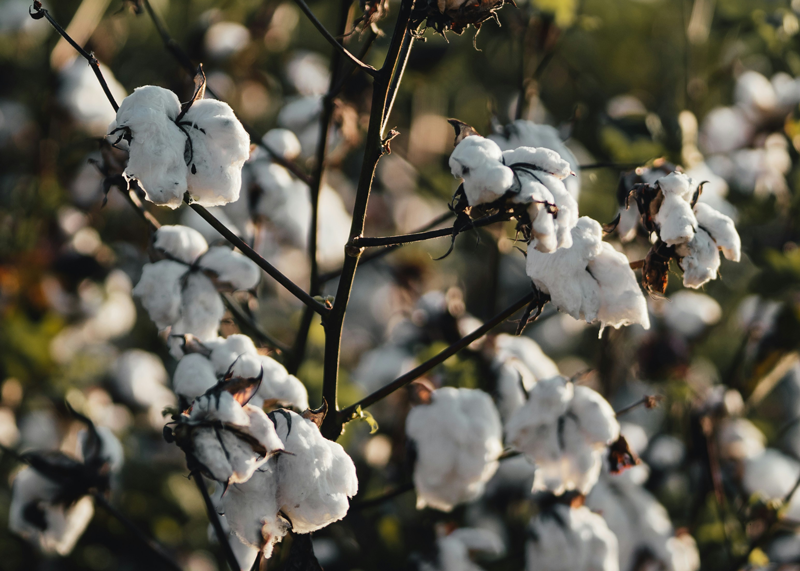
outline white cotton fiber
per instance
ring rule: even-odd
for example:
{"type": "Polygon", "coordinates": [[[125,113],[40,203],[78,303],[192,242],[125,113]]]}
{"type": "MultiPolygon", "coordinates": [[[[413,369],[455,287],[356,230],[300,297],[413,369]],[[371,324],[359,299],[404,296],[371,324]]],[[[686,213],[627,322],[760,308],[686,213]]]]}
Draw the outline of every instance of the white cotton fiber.
{"type": "Polygon", "coordinates": [[[134,296],[138,297],[151,318],[159,329],[166,327],[176,322],[180,318],[182,293],[182,281],[188,270],[187,266],[178,262],[163,260],[153,264],[144,264],[140,280],[132,292],[134,296]]]}
{"type": "Polygon", "coordinates": [[[684,272],[683,280],[684,286],[696,289],[703,286],[707,282],[716,278],[720,265],[719,252],[715,243],[709,234],[699,227],[694,237],[688,244],[683,244],[677,249],[677,253],[681,256],[680,265],[684,272]]]}
{"type": "Polygon", "coordinates": [[[469,136],[462,140],[456,147],[450,157],[449,164],[453,176],[464,179],[464,189],[468,201],[471,206],[492,202],[505,194],[510,188],[514,182],[514,174],[508,167],[503,164],[503,153],[495,142],[479,136],[469,136]]]}
{"type": "Polygon", "coordinates": [[[704,203],[698,202],[694,208],[695,215],[699,224],[712,238],[727,259],[735,262],[739,262],[741,257],[741,241],[732,219],[704,203]]]}
{"type": "Polygon", "coordinates": [[[202,341],[216,338],[217,334],[224,312],[224,306],[216,289],[210,279],[201,273],[193,272],[188,275],[182,294],[180,319],[173,324],[172,335],[181,335],[190,333],[202,341]]]}
{"type": "Polygon", "coordinates": [[[269,130],[263,137],[262,141],[267,148],[279,156],[288,160],[294,160],[299,156],[302,149],[299,141],[294,133],[288,129],[277,128],[269,130]]]}
{"type": "Polygon", "coordinates": [[[201,233],[194,229],[186,226],[178,225],[163,225],[155,232],[153,244],[155,248],[161,250],[171,257],[187,264],[191,264],[208,250],[208,245],[205,239],[201,233]]]}
{"type": "Polygon", "coordinates": [[[657,184],[663,194],[664,199],[655,217],[655,221],[659,228],[659,235],[662,241],[671,246],[685,243],[691,240],[698,225],[690,204],[696,186],[689,177],[682,173],[674,172],[665,177],[658,179],[657,184]]]}
{"type": "Polygon", "coordinates": [[[198,265],[205,270],[209,270],[215,274],[217,281],[229,285],[236,290],[249,290],[255,288],[260,279],[261,271],[258,266],[247,257],[224,246],[216,246],[211,248],[201,258],[198,265]]]}
{"type": "Polygon", "coordinates": [[[194,353],[183,356],[180,360],[173,375],[173,389],[175,393],[184,398],[189,402],[203,394],[217,383],[217,376],[211,363],[207,358],[198,353],[194,353]]]}

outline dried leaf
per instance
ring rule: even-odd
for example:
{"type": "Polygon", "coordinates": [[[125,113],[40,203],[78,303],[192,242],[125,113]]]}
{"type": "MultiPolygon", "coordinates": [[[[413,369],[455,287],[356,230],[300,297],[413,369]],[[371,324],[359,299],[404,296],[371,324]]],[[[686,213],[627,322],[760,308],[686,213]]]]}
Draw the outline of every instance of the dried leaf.
{"type": "Polygon", "coordinates": [[[641,461],[634,451],[631,450],[629,445],[624,436],[620,435],[618,439],[609,446],[609,468],[612,474],[618,474],[629,468],[639,464],[641,461]]]}
{"type": "Polygon", "coordinates": [[[304,419],[310,420],[316,424],[318,428],[321,428],[324,419],[327,414],[328,408],[327,402],[323,397],[323,402],[322,406],[315,410],[313,409],[308,409],[301,414],[304,419]]]}

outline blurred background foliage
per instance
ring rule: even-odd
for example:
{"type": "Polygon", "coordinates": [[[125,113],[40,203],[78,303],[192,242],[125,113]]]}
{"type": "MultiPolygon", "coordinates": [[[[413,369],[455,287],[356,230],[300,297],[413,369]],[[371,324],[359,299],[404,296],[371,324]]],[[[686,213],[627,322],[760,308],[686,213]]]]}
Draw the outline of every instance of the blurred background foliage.
{"type": "MultiPolygon", "coordinates": [[[[74,54],[44,21],[30,20],[27,0],[1,0],[0,7],[0,302],[1,443],[24,447],[74,447],[76,424],[66,415],[65,399],[122,436],[127,461],[114,502],[145,530],[173,550],[189,570],[203,571],[223,568],[209,539],[202,500],[188,479],[182,456],[151,427],[146,412],[121,405],[108,378],[116,355],[138,347],[161,355],[168,370],[175,367],[154,327],[128,293],[147,259],[148,236],[144,225],[112,189],[105,206],[99,177],[87,162],[103,133],[76,119],[75,105],[84,104],[87,116],[108,113],[95,88],[65,96],[66,71],[74,54]]],[[[775,0],[519,0],[473,35],[439,37],[430,29],[415,47],[388,126],[401,132],[381,166],[368,218],[369,236],[411,231],[444,211],[456,187],[447,165],[453,137],[445,118],[457,117],[485,133],[520,116],[555,126],[584,165],[612,165],[582,170],[581,213],[606,223],[616,216],[619,172],[662,156],[681,165],[688,145],[678,114],[688,110],[700,121],[715,107],[732,104],[736,79],[744,70],[800,76],[800,3],[775,0]]],[[[784,363],[774,390],[746,411],[772,441],[800,410],[800,373],[791,357],[800,343],[800,251],[798,241],[800,110],[776,127],[788,140],[787,192],[759,194],[732,184],[727,199],[736,208],[744,255],[742,264],[722,263],[722,277],[703,288],[722,308],[721,316],[700,335],[682,338],[657,319],[650,333],[637,328],[603,333],[549,312],[528,330],[567,376],[589,371],[589,381],[620,407],[650,391],[667,395],[660,410],[632,412],[651,433],[679,437],[689,452],[677,475],[657,475],[647,485],[669,509],[676,527],[687,527],[698,541],[705,569],[730,569],[752,540],[736,515],[743,499],[731,486],[728,506],[717,505],[707,479],[696,404],[707,388],[720,382],[740,391],[746,402],[776,364],[784,363]]],[[[287,70],[296,56],[313,53],[325,70],[331,49],[290,0],[153,0],[152,5],[193,62],[203,62],[212,88],[259,134],[275,126],[278,113],[299,90],[287,70]]],[[[424,291],[453,291],[464,311],[484,321],[525,293],[529,286],[511,228],[490,228],[460,236],[454,254],[441,261],[448,239],[404,248],[359,272],[344,346],[342,404],[347,405],[369,390],[355,380],[361,355],[383,343],[391,321],[412,313],[424,291]]],[[[152,22],[135,2],[115,0],[64,0],[44,6],[64,25],[70,24],[128,92],[148,83],[173,89],[183,100],[191,94],[191,78],[165,48],[152,22]]],[[[326,569],[407,569],[411,554],[431,552],[436,525],[469,520],[468,507],[447,514],[415,510],[412,493],[377,507],[353,510],[346,520],[315,535],[315,548],[326,569]]],[[[69,558],[47,560],[5,529],[15,461],[4,453],[0,459],[0,567],[7,570],[140,569],[154,565],[148,554],[101,508],[69,558]]],[[[370,440],[366,423],[351,424],[341,441],[358,463],[361,500],[408,481],[401,420],[409,399],[402,393],[374,408],[382,429],[370,440]]],[[[347,120],[352,138],[331,166],[328,181],[351,207],[369,108],[369,80],[357,73],[341,93],[342,132],[347,120]]],[[[481,563],[488,569],[521,570],[525,525],[535,507],[519,497],[498,495],[486,509],[503,520],[510,538],[506,558],[481,563]]],[[[262,283],[258,300],[247,301],[263,327],[290,345],[303,309],[271,283],[262,283]]],[[[438,384],[484,388],[487,382],[476,353],[466,352],[433,372],[438,384]]],[[[313,407],[320,399],[323,334],[316,323],[299,377],[307,384],[313,407]]],[[[453,341],[451,328],[428,325],[427,336],[414,350],[420,362],[453,341]]],[[[332,30],[337,20],[338,1],[309,2],[318,17],[332,30]]],[[[279,264],[301,283],[308,277],[295,251],[279,264]]],[[[364,60],[379,66],[389,40],[379,36],[364,60]]],[[[347,47],[358,54],[370,32],[350,34],[347,47]]],[[[390,1],[390,18],[376,24],[389,34],[398,3],[390,1]]],[[[182,212],[157,211],[161,223],[178,222],[182,212]]],[[[268,566],[278,570],[288,549],[283,548],[268,566]]],[[[627,252],[633,261],[645,251],[635,245],[627,252]]],[[[674,272],[668,295],[682,289],[674,272]]],[[[800,446],[783,445],[795,457],[800,446]]],[[[226,333],[238,330],[228,319],[226,333]]]]}

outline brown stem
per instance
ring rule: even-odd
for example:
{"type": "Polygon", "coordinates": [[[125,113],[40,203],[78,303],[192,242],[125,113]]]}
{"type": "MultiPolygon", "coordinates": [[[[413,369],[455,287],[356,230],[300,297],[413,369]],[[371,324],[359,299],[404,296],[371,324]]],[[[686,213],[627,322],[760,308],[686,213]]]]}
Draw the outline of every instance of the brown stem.
{"type": "Polygon", "coordinates": [[[358,407],[364,409],[377,402],[417,379],[450,357],[480,338],[524,307],[535,298],[536,292],[531,292],[498,314],[479,328],[448,347],[432,358],[378,390],[343,410],[338,413],[338,421],[342,423],[348,420],[355,412],[358,407]]]}
{"type": "MultiPolygon", "coordinates": [[[[356,194],[349,241],[363,233],[368,203],[377,164],[384,152],[382,125],[391,85],[391,80],[398,63],[405,57],[402,51],[414,0],[403,0],[400,9],[393,34],[383,67],[374,77],[371,113],[360,177],[356,194]]],[[[323,390],[323,398],[331,408],[322,425],[322,434],[327,438],[335,440],[341,432],[341,422],[336,412],[338,408],[338,374],[342,332],[347,307],[358,262],[362,251],[348,246],[345,250],[345,260],[334,303],[325,325],[325,344],[323,390]]]]}

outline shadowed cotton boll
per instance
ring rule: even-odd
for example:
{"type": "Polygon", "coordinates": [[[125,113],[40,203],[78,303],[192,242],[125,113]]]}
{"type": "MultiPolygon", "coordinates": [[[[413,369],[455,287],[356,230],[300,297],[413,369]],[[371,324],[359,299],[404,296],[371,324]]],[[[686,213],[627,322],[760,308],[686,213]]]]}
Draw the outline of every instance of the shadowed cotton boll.
{"type": "Polygon", "coordinates": [[[541,291],[549,294],[556,307],[576,319],[584,319],[589,323],[600,320],[601,329],[610,326],[616,328],[637,323],[649,329],[649,319],[645,300],[634,274],[625,255],[617,251],[609,244],[602,241],[602,228],[597,222],[587,217],[581,217],[572,231],[573,245],[569,248],[561,248],[550,255],[529,249],[527,259],[527,274],[541,291]]]}
{"type": "Polygon", "coordinates": [[[602,464],[602,456],[607,446],[619,437],[619,426],[612,407],[603,397],[588,387],[576,386],[563,376],[537,382],[529,392],[528,401],[506,424],[506,435],[512,446],[523,453],[536,465],[536,473],[533,485],[533,491],[549,491],[557,495],[573,489],[586,495],[597,480],[602,464]]]}
{"type": "Polygon", "coordinates": [[[417,507],[421,509],[427,506],[443,511],[451,511],[455,505],[473,500],[482,494],[486,483],[494,474],[498,466],[497,459],[502,451],[502,429],[499,415],[489,395],[479,390],[444,387],[433,392],[431,403],[417,406],[409,412],[406,422],[406,435],[413,441],[417,454],[414,470],[414,481],[417,494],[417,507]]]}
{"type": "Polygon", "coordinates": [[[176,394],[184,399],[189,403],[206,392],[217,383],[217,376],[211,361],[199,353],[187,354],[180,359],[173,376],[173,389],[176,394]]]}
{"type": "MultiPolygon", "coordinates": [[[[85,131],[95,136],[101,136],[105,134],[105,128],[116,118],[113,108],[110,104],[90,65],[82,58],[76,57],[73,61],[65,66],[59,73],[60,86],[58,92],[59,101],[63,107],[67,109],[72,117],[85,131]]],[[[110,90],[116,101],[122,101],[127,95],[123,86],[118,82],[109,68],[100,62],[99,68],[110,90]]]]}
{"type": "Polygon", "coordinates": [[[294,533],[311,533],[343,518],[349,509],[349,500],[358,492],[358,483],[354,464],[341,445],[323,438],[316,424],[289,410],[284,414],[274,414],[277,432],[284,442],[287,453],[275,458],[278,489],[277,499],[280,510],[290,519],[294,533]]]}
{"type": "Polygon", "coordinates": [[[472,562],[470,558],[470,552],[478,552],[498,556],[504,552],[505,548],[501,539],[496,533],[485,529],[471,528],[459,528],[447,535],[437,539],[437,556],[435,564],[426,562],[422,563],[419,571],[480,571],[484,569],[472,562]]]}
{"type": "Polygon", "coordinates": [[[732,418],[728,417],[721,420],[717,428],[717,439],[721,458],[732,460],[742,460],[759,456],[765,451],[766,437],[756,426],[746,419],[742,418],[732,418]]]}
{"type": "Polygon", "coordinates": [[[503,154],[497,143],[479,136],[468,136],[459,143],[455,148],[449,159],[449,166],[454,177],[463,179],[464,190],[468,201],[471,206],[495,201],[504,195],[511,187],[514,182],[514,172],[503,163],[503,154]]]}
{"type": "Polygon", "coordinates": [[[495,339],[495,344],[498,359],[503,360],[513,357],[519,359],[534,376],[537,380],[550,378],[560,374],[557,366],[554,361],[547,356],[535,341],[527,337],[505,334],[498,334],[495,339]]]}
{"type": "Polygon", "coordinates": [[[318,117],[322,109],[322,101],[320,96],[302,96],[287,101],[278,114],[277,122],[280,127],[288,129],[295,133],[301,145],[302,156],[307,158],[312,156],[315,152],[319,135],[319,122],[318,117]]]}
{"type": "Polygon", "coordinates": [[[194,103],[185,115],[180,124],[187,124],[186,130],[191,140],[191,158],[188,171],[188,189],[192,197],[199,203],[205,206],[217,206],[237,201],[241,185],[241,174],[242,168],[250,153],[250,138],[227,103],[212,99],[202,99],[194,103]]]}
{"type": "Polygon", "coordinates": [[[676,251],[682,258],[679,263],[684,272],[683,282],[686,287],[699,288],[709,281],[716,278],[720,267],[720,250],[727,259],[736,262],[741,260],[741,241],[732,220],[728,217],[705,204],[698,202],[694,207],[697,223],[697,230],[691,241],[679,245],[676,251]]]}
{"type": "MultiPolygon", "coordinates": [[[[758,455],[745,459],[743,466],[742,486],[747,494],[758,494],[768,500],[783,500],[792,489],[800,476],[800,463],[777,450],[768,448],[758,455]]],[[[782,515],[791,520],[800,520],[800,495],[794,493],[789,500],[787,511],[782,515]]]]}
{"type": "Polygon", "coordinates": [[[718,107],[709,112],[702,121],[699,139],[703,150],[708,154],[721,154],[733,151],[747,145],[755,133],[755,127],[744,110],[737,107],[718,107]]]}
{"type": "Polygon", "coordinates": [[[164,408],[175,404],[175,397],[166,386],[169,377],[160,358],[156,355],[142,350],[134,349],[125,352],[117,358],[113,368],[112,380],[115,391],[128,403],[149,409],[151,425],[155,427],[164,424],[161,413],[164,408]]]}
{"type": "Polygon", "coordinates": [[[570,149],[565,145],[556,129],[549,125],[537,124],[528,120],[520,119],[504,127],[498,132],[487,137],[496,142],[505,151],[523,147],[544,148],[553,150],[565,161],[569,164],[571,171],[576,175],[567,177],[564,181],[565,186],[574,199],[577,200],[580,192],[580,178],[578,161],[570,149]]]}
{"type": "Polygon", "coordinates": [[[620,571],[617,539],[601,516],[592,512],[584,506],[573,509],[566,505],[556,505],[544,511],[531,520],[529,528],[529,539],[526,546],[526,571],[620,571]]]}

